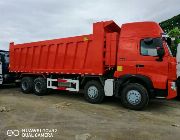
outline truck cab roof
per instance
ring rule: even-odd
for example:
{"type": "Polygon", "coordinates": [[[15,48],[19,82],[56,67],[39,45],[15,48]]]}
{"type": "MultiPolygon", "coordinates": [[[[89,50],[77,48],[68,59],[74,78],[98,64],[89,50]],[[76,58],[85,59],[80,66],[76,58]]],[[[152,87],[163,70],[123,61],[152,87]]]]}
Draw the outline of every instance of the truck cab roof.
{"type": "Polygon", "coordinates": [[[138,38],[147,37],[160,37],[162,33],[164,33],[159,24],[155,22],[147,21],[145,22],[136,22],[123,24],[121,28],[121,37],[134,37],[138,38]]]}

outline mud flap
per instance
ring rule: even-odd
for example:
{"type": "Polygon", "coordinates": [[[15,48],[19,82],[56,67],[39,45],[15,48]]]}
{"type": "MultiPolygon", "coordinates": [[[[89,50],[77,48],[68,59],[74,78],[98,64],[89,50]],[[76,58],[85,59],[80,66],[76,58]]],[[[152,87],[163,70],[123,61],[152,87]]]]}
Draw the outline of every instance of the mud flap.
{"type": "Polygon", "coordinates": [[[171,81],[168,81],[168,97],[167,95],[166,99],[171,99],[176,97],[177,95],[177,90],[176,83],[171,81]]]}
{"type": "Polygon", "coordinates": [[[113,96],[114,94],[114,79],[107,79],[105,82],[104,90],[105,94],[105,96],[113,96]]]}

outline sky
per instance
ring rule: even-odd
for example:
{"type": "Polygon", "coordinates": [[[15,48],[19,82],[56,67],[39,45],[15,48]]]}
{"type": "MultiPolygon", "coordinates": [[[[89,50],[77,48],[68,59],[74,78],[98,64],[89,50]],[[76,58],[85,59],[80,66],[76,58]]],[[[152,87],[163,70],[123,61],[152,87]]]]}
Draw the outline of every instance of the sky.
{"type": "Polygon", "coordinates": [[[92,23],[99,21],[113,20],[120,26],[124,23],[130,22],[141,21],[153,21],[160,22],[170,18],[176,15],[180,14],[180,0],[0,0],[0,50],[9,50],[9,42],[15,42],[15,44],[43,40],[74,36],[85,34],[92,34],[92,23]]]}

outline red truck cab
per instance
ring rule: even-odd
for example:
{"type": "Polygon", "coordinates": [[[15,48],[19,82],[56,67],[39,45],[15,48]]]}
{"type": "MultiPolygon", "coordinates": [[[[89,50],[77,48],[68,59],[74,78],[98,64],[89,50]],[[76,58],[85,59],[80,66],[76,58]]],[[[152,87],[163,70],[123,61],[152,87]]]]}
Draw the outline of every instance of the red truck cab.
{"type": "Polygon", "coordinates": [[[130,23],[122,25],[119,41],[118,51],[117,58],[117,69],[114,75],[115,77],[120,79],[122,82],[127,81],[127,83],[138,83],[144,86],[148,91],[150,96],[163,96],[168,99],[176,97],[176,89],[175,85],[176,75],[176,61],[174,57],[173,57],[166,41],[166,39],[163,35],[164,33],[158,24],[154,22],[138,22],[134,23],[130,23]]]}

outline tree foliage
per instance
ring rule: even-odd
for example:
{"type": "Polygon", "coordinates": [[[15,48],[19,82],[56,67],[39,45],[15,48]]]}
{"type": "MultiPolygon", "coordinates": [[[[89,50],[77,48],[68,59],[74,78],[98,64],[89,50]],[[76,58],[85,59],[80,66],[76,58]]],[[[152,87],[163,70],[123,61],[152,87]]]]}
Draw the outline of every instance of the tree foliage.
{"type": "Polygon", "coordinates": [[[174,56],[176,55],[176,54],[178,43],[180,43],[180,14],[172,18],[167,20],[160,23],[161,28],[172,38],[174,38],[174,39],[171,46],[170,47],[174,56]]]}
{"type": "Polygon", "coordinates": [[[175,28],[169,31],[168,35],[173,38],[178,38],[180,35],[180,31],[178,27],[175,27],[175,28]]]}
{"type": "Polygon", "coordinates": [[[176,27],[178,27],[180,30],[180,14],[176,16],[175,16],[172,18],[167,20],[160,23],[161,28],[167,33],[169,32],[176,27]]]}
{"type": "Polygon", "coordinates": [[[170,46],[173,54],[175,57],[177,52],[177,47],[180,42],[180,37],[179,39],[180,35],[180,31],[178,27],[175,27],[175,28],[169,31],[168,35],[172,38],[174,38],[174,40],[172,40],[172,45],[170,46]]]}

